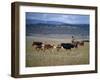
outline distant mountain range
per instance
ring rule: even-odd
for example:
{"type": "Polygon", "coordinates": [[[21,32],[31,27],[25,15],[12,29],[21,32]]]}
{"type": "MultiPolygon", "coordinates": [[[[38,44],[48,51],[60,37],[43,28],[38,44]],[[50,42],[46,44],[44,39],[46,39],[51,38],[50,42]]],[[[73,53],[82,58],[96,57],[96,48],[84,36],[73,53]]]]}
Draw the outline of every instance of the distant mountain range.
{"type": "Polygon", "coordinates": [[[84,25],[82,26],[88,25],[90,24],[73,24],[61,22],[55,21],[50,21],[38,20],[32,20],[34,19],[30,20],[32,19],[27,19],[26,22],[27,25],[59,25],[72,26],[76,26],[74,25],[78,26],[82,25],[80,26],[84,25]]]}
{"type": "Polygon", "coordinates": [[[38,20],[32,20],[34,19],[30,20],[26,20],[27,24],[50,24],[55,25],[53,24],[58,25],[65,24],[63,22],[51,21],[38,20]]]}
{"type": "Polygon", "coordinates": [[[52,21],[48,21],[34,20],[26,20],[26,35],[28,36],[32,36],[34,34],[41,34],[45,35],[50,34],[67,34],[65,35],[69,34],[70,36],[70,34],[73,35],[90,36],[89,35],[89,24],[72,24],[60,22],[52,21]]]}

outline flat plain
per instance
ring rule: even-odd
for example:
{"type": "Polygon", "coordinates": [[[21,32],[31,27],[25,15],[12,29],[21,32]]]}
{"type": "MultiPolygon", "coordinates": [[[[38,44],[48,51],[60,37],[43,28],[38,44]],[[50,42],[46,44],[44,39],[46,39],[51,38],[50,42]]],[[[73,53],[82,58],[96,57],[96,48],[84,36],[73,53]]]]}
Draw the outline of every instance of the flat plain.
{"type": "Polygon", "coordinates": [[[39,41],[51,44],[54,44],[56,46],[62,42],[66,43],[71,41],[69,40],[71,39],[58,40],[60,39],[54,39],[40,38],[30,37],[26,37],[26,67],[34,67],[49,66],[54,66],[69,65],[76,65],[89,64],[89,42],[85,42],[84,45],[85,46],[80,46],[77,48],[73,48],[70,50],[60,49],[58,52],[56,48],[52,49],[49,49],[45,51],[41,50],[36,50],[36,49],[32,47],[32,42],[35,41],[39,41]]]}

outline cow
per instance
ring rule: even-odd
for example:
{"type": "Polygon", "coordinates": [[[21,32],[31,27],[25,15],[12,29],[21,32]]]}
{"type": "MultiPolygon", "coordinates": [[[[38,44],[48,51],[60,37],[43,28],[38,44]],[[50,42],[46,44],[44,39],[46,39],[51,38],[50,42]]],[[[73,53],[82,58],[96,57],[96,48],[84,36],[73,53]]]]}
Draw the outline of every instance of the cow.
{"type": "Polygon", "coordinates": [[[67,49],[72,50],[70,49],[75,47],[75,45],[71,43],[70,43],[61,43],[61,45],[63,48],[67,50],[67,49]]]}
{"type": "Polygon", "coordinates": [[[78,48],[80,42],[79,41],[75,41],[71,44],[73,44],[75,48],[78,48]]]}
{"type": "Polygon", "coordinates": [[[42,50],[43,44],[42,42],[33,42],[32,45],[32,47],[36,49],[37,50],[42,50]]]}
{"type": "Polygon", "coordinates": [[[72,44],[76,45],[76,49],[78,46],[84,46],[84,41],[74,41],[72,44]]]}
{"type": "Polygon", "coordinates": [[[47,50],[55,48],[55,46],[50,44],[43,44],[43,49],[44,51],[47,50]]]}
{"type": "Polygon", "coordinates": [[[80,46],[84,46],[84,41],[80,41],[79,44],[80,46]]]}
{"type": "Polygon", "coordinates": [[[63,48],[59,43],[56,47],[57,51],[58,51],[62,48],[63,48]]]}
{"type": "Polygon", "coordinates": [[[71,50],[71,48],[78,48],[78,43],[62,43],[58,45],[57,46],[56,48],[58,52],[61,48],[68,50],[71,50]]]}

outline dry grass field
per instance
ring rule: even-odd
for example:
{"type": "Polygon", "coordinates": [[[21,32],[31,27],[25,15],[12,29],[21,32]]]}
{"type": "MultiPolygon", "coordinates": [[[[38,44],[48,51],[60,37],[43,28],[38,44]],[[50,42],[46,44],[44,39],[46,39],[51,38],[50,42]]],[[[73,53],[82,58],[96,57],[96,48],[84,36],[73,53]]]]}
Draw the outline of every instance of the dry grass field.
{"type": "MultiPolygon", "coordinates": [[[[26,67],[35,67],[39,66],[37,67],[42,66],[54,66],[69,65],[76,65],[89,64],[89,42],[85,42],[84,46],[80,46],[79,48],[73,48],[70,50],[61,49],[60,51],[57,51],[57,49],[50,49],[45,51],[45,52],[41,50],[37,50],[32,47],[32,43],[34,39],[35,41],[35,38],[32,38],[26,37],[26,67]]],[[[54,40],[50,40],[50,39],[41,40],[39,39],[40,41],[44,41],[48,40],[46,41],[51,44],[58,45],[60,43],[58,39],[58,41],[54,40]]]]}

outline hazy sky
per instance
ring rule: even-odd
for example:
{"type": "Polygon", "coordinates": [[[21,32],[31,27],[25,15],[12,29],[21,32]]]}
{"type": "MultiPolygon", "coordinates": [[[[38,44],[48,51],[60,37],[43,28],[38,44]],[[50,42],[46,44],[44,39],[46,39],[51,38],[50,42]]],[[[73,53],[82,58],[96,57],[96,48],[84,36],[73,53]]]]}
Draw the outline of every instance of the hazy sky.
{"type": "Polygon", "coordinates": [[[56,21],[65,23],[78,24],[89,24],[89,15],[82,15],[68,14],[55,14],[51,13],[53,14],[49,13],[36,13],[30,12],[26,12],[26,20],[31,20],[35,21],[33,20],[46,21],[54,21],[58,22],[56,21]]]}

